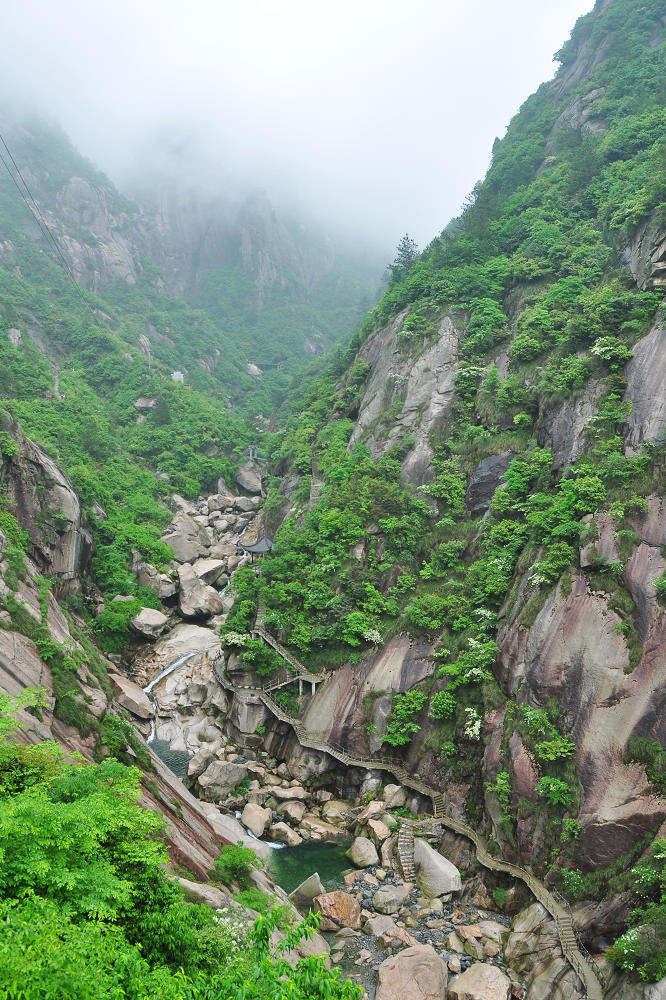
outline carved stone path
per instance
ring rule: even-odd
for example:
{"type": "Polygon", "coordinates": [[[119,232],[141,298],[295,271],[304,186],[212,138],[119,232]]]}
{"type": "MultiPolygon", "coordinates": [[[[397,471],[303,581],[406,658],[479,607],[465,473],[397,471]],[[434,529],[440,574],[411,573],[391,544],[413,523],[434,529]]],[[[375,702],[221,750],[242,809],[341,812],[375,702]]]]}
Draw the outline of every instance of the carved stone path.
{"type": "MultiPolygon", "coordinates": [[[[291,725],[301,746],[324,752],[349,767],[384,770],[392,774],[402,784],[432,799],[434,818],[437,822],[472,841],[475,845],[477,860],[486,868],[507,874],[524,882],[538,901],[542,904],[555,920],[563,953],[583,984],[589,1000],[602,1000],[605,983],[600,969],[578,939],[572,913],[566,901],[558,894],[551,892],[530,870],[495,857],[488,850],[486,841],[475,829],[455,819],[446,812],[446,803],[443,795],[406,770],[402,762],[393,757],[357,758],[341,745],[327,740],[323,735],[306,729],[303,723],[287,712],[270,694],[271,686],[269,680],[266,687],[242,688],[233,685],[216,661],[213,668],[216,679],[224,687],[235,693],[256,695],[278,719],[291,725]]],[[[412,881],[415,876],[414,855],[414,824],[409,821],[402,821],[398,839],[398,854],[404,877],[412,881]]],[[[322,681],[322,675],[311,675],[302,668],[306,677],[313,676],[322,681]]],[[[274,648],[280,653],[282,648],[276,640],[274,648]]],[[[298,681],[298,672],[294,672],[291,680],[298,681]]]]}

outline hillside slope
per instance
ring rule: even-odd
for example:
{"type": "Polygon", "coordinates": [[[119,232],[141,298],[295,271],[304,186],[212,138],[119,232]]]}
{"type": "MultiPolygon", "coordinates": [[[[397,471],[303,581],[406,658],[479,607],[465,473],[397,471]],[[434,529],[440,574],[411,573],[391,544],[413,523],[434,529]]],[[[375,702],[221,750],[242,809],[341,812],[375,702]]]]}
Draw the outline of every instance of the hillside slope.
{"type": "Polygon", "coordinates": [[[491,167],[464,212],[388,290],[347,352],[306,397],[282,439],[279,470],[285,476],[266,504],[280,530],[260,580],[238,574],[238,601],[226,626],[239,634],[249,629],[254,603],[266,606],[265,621],[310,667],[340,665],[304,710],[307,727],[352,747],[357,755],[397,747],[410,767],[442,787],[450,810],[484,826],[506,856],[529,862],[574,897],[609,895],[632,884],[627,871],[666,820],[663,762],[666,673],[664,450],[666,362],[663,297],[666,280],[666,11],[661,1],[606,0],[580,21],[560,53],[560,71],[525,103],[494,150],[491,167]]]}

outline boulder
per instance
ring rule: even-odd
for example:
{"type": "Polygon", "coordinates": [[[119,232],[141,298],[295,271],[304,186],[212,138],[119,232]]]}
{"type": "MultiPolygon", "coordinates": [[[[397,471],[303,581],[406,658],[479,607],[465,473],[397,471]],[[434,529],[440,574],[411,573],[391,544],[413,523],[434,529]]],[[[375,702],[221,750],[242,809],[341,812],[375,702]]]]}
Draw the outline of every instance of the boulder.
{"type": "Polygon", "coordinates": [[[302,820],[306,810],[306,806],[302,801],[290,801],[278,803],[277,809],[278,814],[286,818],[291,823],[298,825],[302,820]]]}
{"type": "Polygon", "coordinates": [[[378,946],[388,952],[420,944],[418,940],[409,934],[405,928],[394,925],[394,928],[387,928],[380,933],[376,938],[378,946]]]}
{"type": "Polygon", "coordinates": [[[415,838],[414,847],[414,860],[417,873],[417,881],[419,886],[426,895],[436,897],[459,891],[463,888],[460,873],[455,866],[430,846],[427,842],[420,838],[415,838]]]}
{"type": "Polygon", "coordinates": [[[210,546],[210,541],[204,529],[188,513],[178,513],[171,522],[161,540],[171,548],[177,561],[183,563],[189,563],[204,555],[210,546]]]}
{"type": "Polygon", "coordinates": [[[272,814],[270,809],[265,808],[255,803],[248,802],[244,808],[241,817],[241,822],[258,838],[262,837],[267,826],[270,822],[272,814]]]}
{"type": "Polygon", "coordinates": [[[258,494],[261,493],[261,473],[260,466],[254,462],[250,461],[246,461],[240,465],[234,474],[234,478],[237,484],[243,489],[250,493],[258,494]]]}
{"type": "Polygon", "coordinates": [[[271,840],[287,844],[288,847],[294,847],[298,846],[303,842],[303,838],[295,831],[284,822],[279,822],[272,825],[268,831],[268,835],[271,840]]]}
{"type": "Polygon", "coordinates": [[[320,894],[313,899],[314,911],[322,913],[323,919],[320,929],[335,931],[343,927],[348,927],[354,930],[360,930],[361,922],[361,910],[358,901],[351,895],[341,890],[337,890],[332,892],[320,894]]]}
{"type": "Polygon", "coordinates": [[[511,981],[500,969],[493,965],[482,963],[474,963],[449,987],[448,996],[451,1000],[508,1000],[511,996],[511,981]]]}
{"type": "Polygon", "coordinates": [[[342,800],[331,799],[325,803],[322,809],[322,817],[328,822],[338,826],[345,826],[350,817],[350,811],[349,804],[342,800]]]}
{"type": "Polygon", "coordinates": [[[406,789],[400,785],[394,784],[389,784],[384,787],[382,796],[386,810],[396,809],[405,805],[407,797],[406,789]]]}
{"type": "Polygon", "coordinates": [[[186,564],[179,567],[178,571],[179,583],[179,603],[182,614],[186,617],[206,618],[221,613],[223,604],[216,590],[202,581],[196,574],[192,566],[186,564]]]}
{"type": "Polygon", "coordinates": [[[346,831],[325,822],[310,814],[306,814],[301,822],[299,826],[299,830],[308,834],[310,839],[324,841],[343,841],[347,839],[348,835],[346,831]]]}
{"type": "Polygon", "coordinates": [[[289,899],[297,906],[305,908],[309,908],[316,896],[324,894],[324,888],[318,873],[313,873],[296,888],[293,892],[289,894],[289,899]]]}
{"type": "Polygon", "coordinates": [[[382,820],[376,819],[369,819],[367,825],[367,827],[375,843],[379,845],[390,837],[391,832],[389,828],[382,820]]]}
{"type": "Polygon", "coordinates": [[[382,885],[375,893],[373,897],[373,906],[377,912],[385,914],[391,914],[397,912],[407,899],[409,895],[409,889],[404,885],[382,885]]]}
{"type": "Polygon", "coordinates": [[[414,945],[387,959],[380,966],[378,972],[378,982],[374,1000],[444,1000],[447,994],[448,973],[445,964],[431,945],[414,945]]]}
{"type": "Polygon", "coordinates": [[[212,585],[216,582],[224,571],[226,564],[225,560],[218,558],[203,558],[195,561],[192,567],[196,576],[200,578],[204,583],[212,585]]]}
{"type": "MultiPolygon", "coordinates": [[[[215,833],[227,843],[236,844],[240,841],[244,847],[250,848],[254,853],[265,860],[269,859],[271,855],[271,847],[266,843],[251,837],[239,821],[231,816],[223,814],[212,804],[201,800],[199,804],[204,815],[215,833]]],[[[261,874],[255,871],[255,875],[261,874]]]]}
{"type": "Polygon", "coordinates": [[[137,568],[138,583],[141,587],[145,587],[154,591],[161,601],[176,594],[178,589],[177,583],[170,578],[167,574],[159,572],[155,567],[148,563],[140,562],[137,568]]]}
{"type": "Polygon", "coordinates": [[[363,868],[379,864],[379,857],[375,846],[371,840],[365,837],[356,837],[346,854],[356,867],[363,868]]]}
{"type": "Polygon", "coordinates": [[[197,779],[208,767],[212,763],[217,759],[214,754],[210,749],[202,747],[196,752],[190,760],[188,766],[187,777],[193,781],[197,779]]]}
{"type": "Polygon", "coordinates": [[[248,775],[248,771],[246,765],[225,761],[216,760],[207,767],[204,773],[199,776],[198,781],[201,797],[208,801],[218,801],[227,797],[237,785],[241,783],[248,775]]]}
{"type": "Polygon", "coordinates": [[[301,786],[286,787],[278,786],[269,786],[266,790],[269,795],[280,801],[297,800],[304,801],[309,797],[309,793],[301,786]]]}
{"type": "Polygon", "coordinates": [[[130,621],[130,628],[138,634],[148,639],[156,639],[161,635],[168,620],[167,615],[155,609],[149,608],[142,608],[140,612],[130,621]]]}
{"type": "Polygon", "coordinates": [[[153,713],[152,705],[148,697],[139,686],[122,674],[110,673],[109,677],[114,695],[119,704],[141,719],[149,719],[153,713]]]}
{"type": "Polygon", "coordinates": [[[382,915],[378,916],[372,916],[367,919],[364,926],[364,933],[377,937],[384,932],[392,929],[396,927],[395,921],[389,915],[382,915]]]}
{"type": "Polygon", "coordinates": [[[229,906],[231,899],[230,895],[222,889],[208,884],[195,882],[179,876],[178,881],[185,892],[187,898],[197,903],[203,903],[214,909],[221,909],[229,906]]]}

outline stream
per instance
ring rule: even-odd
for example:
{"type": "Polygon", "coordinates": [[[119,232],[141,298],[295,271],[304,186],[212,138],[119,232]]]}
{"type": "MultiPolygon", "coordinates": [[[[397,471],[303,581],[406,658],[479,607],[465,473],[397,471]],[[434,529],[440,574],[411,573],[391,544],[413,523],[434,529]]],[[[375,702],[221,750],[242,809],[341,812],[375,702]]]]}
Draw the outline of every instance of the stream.
{"type": "Polygon", "coordinates": [[[197,654],[198,651],[190,651],[162,670],[143,690],[150,700],[153,710],[153,714],[150,720],[150,733],[146,742],[152,745],[152,748],[157,755],[170,769],[174,774],[182,780],[187,775],[188,765],[192,755],[184,751],[171,750],[168,741],[156,739],[156,705],[152,693],[153,687],[160,681],[197,654]]]}

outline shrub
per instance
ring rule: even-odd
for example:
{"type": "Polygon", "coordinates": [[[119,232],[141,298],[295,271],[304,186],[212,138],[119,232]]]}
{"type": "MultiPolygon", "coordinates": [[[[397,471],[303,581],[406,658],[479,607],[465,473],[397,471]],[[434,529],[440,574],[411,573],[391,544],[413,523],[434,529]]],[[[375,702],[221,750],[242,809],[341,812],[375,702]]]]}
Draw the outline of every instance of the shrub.
{"type": "Polygon", "coordinates": [[[456,705],[456,701],[454,695],[448,691],[441,691],[432,696],[428,714],[430,718],[437,719],[449,718],[453,715],[456,705]]]}
{"type": "Polygon", "coordinates": [[[253,870],[263,868],[263,861],[249,848],[245,848],[240,840],[237,845],[225,845],[222,849],[220,855],[215,861],[215,871],[224,883],[229,886],[234,880],[242,891],[250,886],[250,875],[253,870]]]}

